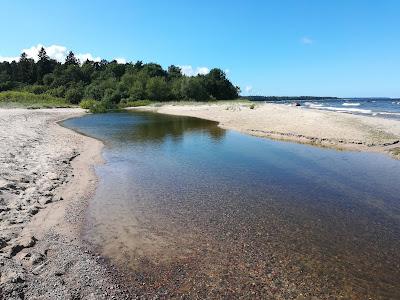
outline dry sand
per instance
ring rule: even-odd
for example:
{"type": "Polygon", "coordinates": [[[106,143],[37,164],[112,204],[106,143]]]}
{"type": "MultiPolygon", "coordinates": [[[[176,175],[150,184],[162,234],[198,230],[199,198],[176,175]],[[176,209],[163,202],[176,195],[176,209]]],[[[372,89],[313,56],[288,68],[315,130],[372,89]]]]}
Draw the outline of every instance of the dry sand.
{"type": "Polygon", "coordinates": [[[400,154],[400,121],[394,120],[327,111],[315,110],[299,107],[293,107],[281,104],[256,104],[253,110],[249,104],[229,103],[227,104],[174,105],[152,106],[136,108],[141,110],[152,111],[165,114],[191,116],[219,122],[220,127],[230,129],[257,136],[310,144],[339,149],[382,152],[388,153],[398,158],[400,154]]]}
{"type": "Polygon", "coordinates": [[[80,226],[83,222],[87,199],[95,188],[96,178],[92,166],[101,161],[102,142],[80,135],[57,124],[56,121],[84,114],[84,110],[76,109],[28,110],[24,109],[0,109],[0,299],[91,299],[128,298],[127,294],[118,284],[119,280],[115,276],[110,274],[110,266],[80,239],[80,226]]]}

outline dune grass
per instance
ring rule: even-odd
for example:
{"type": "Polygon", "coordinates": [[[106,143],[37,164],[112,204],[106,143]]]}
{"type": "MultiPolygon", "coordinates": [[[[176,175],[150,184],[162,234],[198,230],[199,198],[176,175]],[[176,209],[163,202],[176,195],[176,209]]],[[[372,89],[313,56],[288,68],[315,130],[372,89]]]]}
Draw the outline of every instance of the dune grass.
{"type": "Polygon", "coordinates": [[[180,101],[172,101],[158,102],[152,101],[149,105],[158,107],[161,106],[165,105],[182,106],[188,105],[192,106],[207,105],[213,105],[211,104],[219,105],[240,104],[247,105],[245,104],[251,105],[253,102],[249,100],[241,98],[240,99],[228,100],[220,100],[200,101],[188,101],[184,100],[180,101]]]}
{"type": "Polygon", "coordinates": [[[67,107],[71,107],[73,106],[64,99],[55,97],[45,94],[34,94],[29,92],[19,91],[5,91],[0,93],[0,107],[6,107],[11,108],[15,107],[32,108],[46,108],[67,107]]]}

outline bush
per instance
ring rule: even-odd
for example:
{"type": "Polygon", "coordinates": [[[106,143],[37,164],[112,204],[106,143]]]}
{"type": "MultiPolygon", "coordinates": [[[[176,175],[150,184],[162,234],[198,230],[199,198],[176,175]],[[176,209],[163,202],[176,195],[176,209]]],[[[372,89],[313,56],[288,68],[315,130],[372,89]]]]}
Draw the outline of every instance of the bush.
{"type": "Polygon", "coordinates": [[[47,91],[47,87],[43,85],[33,85],[29,86],[26,86],[24,89],[25,91],[36,94],[42,94],[46,92],[47,91]]]}
{"type": "Polygon", "coordinates": [[[108,109],[107,110],[107,105],[103,102],[95,102],[89,109],[90,112],[93,113],[106,113],[108,109]]]}
{"type": "Polygon", "coordinates": [[[64,98],[66,90],[64,86],[60,86],[60,87],[50,89],[45,93],[47,94],[54,97],[64,98]]]}
{"type": "Polygon", "coordinates": [[[77,104],[81,101],[83,97],[83,93],[82,89],[78,88],[72,88],[68,89],[65,95],[66,100],[71,103],[73,104],[77,104]]]}
{"type": "Polygon", "coordinates": [[[83,109],[89,109],[95,105],[98,101],[97,101],[93,99],[85,99],[80,102],[80,107],[83,109]]]}
{"type": "Polygon", "coordinates": [[[254,109],[255,108],[255,104],[251,104],[250,107],[250,109],[254,109]]]}
{"type": "Polygon", "coordinates": [[[119,105],[120,108],[133,107],[146,106],[151,104],[152,102],[149,100],[137,100],[133,101],[130,100],[126,101],[121,101],[121,103],[119,105]]]}
{"type": "Polygon", "coordinates": [[[84,109],[88,109],[91,113],[104,113],[108,110],[113,108],[110,104],[105,101],[97,101],[93,99],[85,99],[80,102],[80,107],[84,109]]]}

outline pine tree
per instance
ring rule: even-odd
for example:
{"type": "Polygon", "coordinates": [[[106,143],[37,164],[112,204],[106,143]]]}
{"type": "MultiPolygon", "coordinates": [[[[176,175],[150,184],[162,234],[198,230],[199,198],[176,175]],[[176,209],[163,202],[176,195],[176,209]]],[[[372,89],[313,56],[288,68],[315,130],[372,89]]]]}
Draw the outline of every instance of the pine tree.
{"type": "Polygon", "coordinates": [[[65,60],[65,65],[79,65],[79,60],[77,59],[72,51],[70,51],[65,60]]]}
{"type": "Polygon", "coordinates": [[[52,72],[52,64],[49,57],[46,52],[44,48],[42,47],[39,52],[38,54],[37,71],[37,82],[41,84],[43,83],[43,77],[47,74],[52,72]]]}

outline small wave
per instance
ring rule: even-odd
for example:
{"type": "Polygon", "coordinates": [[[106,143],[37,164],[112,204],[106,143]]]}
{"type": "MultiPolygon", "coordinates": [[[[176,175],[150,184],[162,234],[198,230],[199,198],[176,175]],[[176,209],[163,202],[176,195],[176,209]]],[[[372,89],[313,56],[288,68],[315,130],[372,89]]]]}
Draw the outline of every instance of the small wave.
{"type": "Polygon", "coordinates": [[[396,112],[378,112],[378,114],[383,115],[393,115],[400,116],[400,113],[396,112]]]}
{"type": "Polygon", "coordinates": [[[360,106],[360,103],[344,103],[341,105],[346,106],[360,106]]]}
{"type": "Polygon", "coordinates": [[[324,105],[324,103],[318,102],[304,102],[305,107],[306,106],[313,107],[320,107],[324,105]]]}
{"type": "Polygon", "coordinates": [[[340,112],[351,112],[365,114],[372,114],[372,112],[371,110],[363,109],[351,108],[333,107],[328,107],[323,106],[319,107],[315,107],[318,109],[328,110],[340,112]]]}

